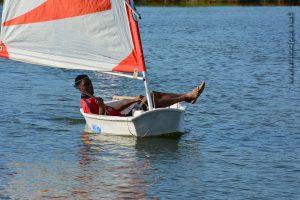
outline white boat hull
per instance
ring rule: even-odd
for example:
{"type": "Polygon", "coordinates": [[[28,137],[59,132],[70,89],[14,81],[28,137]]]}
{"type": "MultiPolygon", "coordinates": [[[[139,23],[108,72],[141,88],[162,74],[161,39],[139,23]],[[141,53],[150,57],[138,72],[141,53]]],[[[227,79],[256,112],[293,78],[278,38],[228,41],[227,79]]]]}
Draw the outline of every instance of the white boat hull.
{"type": "Polygon", "coordinates": [[[168,108],[160,108],[150,111],[140,113],[136,116],[121,117],[115,116],[111,116],[90,114],[84,113],[81,108],[81,112],[85,119],[88,127],[93,133],[107,134],[111,135],[134,136],[138,137],[155,136],[162,135],[172,133],[184,133],[184,113],[186,107],[180,104],[176,104],[168,108]]]}

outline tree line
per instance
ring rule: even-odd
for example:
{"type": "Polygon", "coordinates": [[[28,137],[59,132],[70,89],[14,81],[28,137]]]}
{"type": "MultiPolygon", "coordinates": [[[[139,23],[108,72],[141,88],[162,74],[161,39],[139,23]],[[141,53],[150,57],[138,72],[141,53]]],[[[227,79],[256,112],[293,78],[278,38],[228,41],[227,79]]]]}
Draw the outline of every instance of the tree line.
{"type": "Polygon", "coordinates": [[[186,6],[199,6],[204,5],[202,6],[217,5],[300,5],[300,0],[135,0],[136,5],[155,5],[160,6],[176,5],[181,6],[179,5],[186,6]]]}
{"type": "MultiPolygon", "coordinates": [[[[202,6],[217,5],[300,5],[300,0],[134,0],[137,5],[143,5],[148,6],[146,5],[152,6],[150,5],[165,6],[170,6],[174,5],[181,6],[199,6],[204,5],[202,6]]],[[[4,0],[0,0],[1,4],[4,0]]]]}

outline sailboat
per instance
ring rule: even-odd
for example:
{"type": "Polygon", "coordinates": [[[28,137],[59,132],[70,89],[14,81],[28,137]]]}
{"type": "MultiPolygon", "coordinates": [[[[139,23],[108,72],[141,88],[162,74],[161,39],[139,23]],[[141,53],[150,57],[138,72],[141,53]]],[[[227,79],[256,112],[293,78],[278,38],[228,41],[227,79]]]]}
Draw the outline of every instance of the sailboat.
{"type": "MultiPolygon", "coordinates": [[[[184,114],[186,107],[183,103],[178,103],[167,108],[155,108],[152,104],[146,67],[142,47],[138,24],[140,16],[134,6],[133,0],[19,0],[4,1],[2,16],[0,50],[0,57],[43,66],[73,69],[89,70],[131,78],[143,81],[147,98],[149,103],[147,112],[137,111],[131,116],[123,117],[89,114],[81,112],[90,130],[95,133],[141,137],[184,132],[184,114]]],[[[105,102],[109,105],[118,103],[118,101],[105,102]]]]}

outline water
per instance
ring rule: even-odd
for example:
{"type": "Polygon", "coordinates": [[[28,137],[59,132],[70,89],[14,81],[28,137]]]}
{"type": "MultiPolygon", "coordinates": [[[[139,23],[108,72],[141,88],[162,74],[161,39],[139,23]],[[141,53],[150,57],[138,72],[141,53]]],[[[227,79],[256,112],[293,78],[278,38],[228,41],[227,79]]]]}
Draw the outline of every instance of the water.
{"type": "MultiPolygon", "coordinates": [[[[148,138],[114,137],[90,135],[84,132],[85,123],[79,112],[79,94],[72,86],[74,77],[84,71],[47,68],[0,59],[0,85],[2,96],[0,106],[0,199],[300,199],[300,68],[299,64],[300,18],[300,7],[252,7],[156,8],[140,8],[143,19],[140,24],[146,62],[149,67],[151,87],[161,91],[186,92],[203,80],[208,84],[205,91],[196,105],[190,106],[186,114],[186,133],[180,137],[148,138]],[[290,63],[289,40],[289,12],[295,12],[295,41],[294,64],[290,63]]],[[[98,73],[84,72],[91,76],[95,84],[96,92],[107,100],[113,95],[133,95],[143,93],[143,85],[138,82],[124,78],[106,77],[98,73]]]]}

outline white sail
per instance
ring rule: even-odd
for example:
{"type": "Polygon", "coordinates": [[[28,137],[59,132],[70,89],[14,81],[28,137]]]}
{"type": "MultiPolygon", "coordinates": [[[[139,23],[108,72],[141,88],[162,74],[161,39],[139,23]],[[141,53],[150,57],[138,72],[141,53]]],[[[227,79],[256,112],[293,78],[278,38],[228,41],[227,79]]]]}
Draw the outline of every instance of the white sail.
{"type": "Polygon", "coordinates": [[[1,43],[0,56],[11,59],[35,64],[74,69],[82,69],[98,71],[112,71],[133,72],[136,67],[140,72],[146,71],[144,61],[138,30],[137,23],[132,19],[131,11],[126,4],[124,0],[20,0],[9,0],[4,3],[2,16],[1,33],[1,43]]]}

